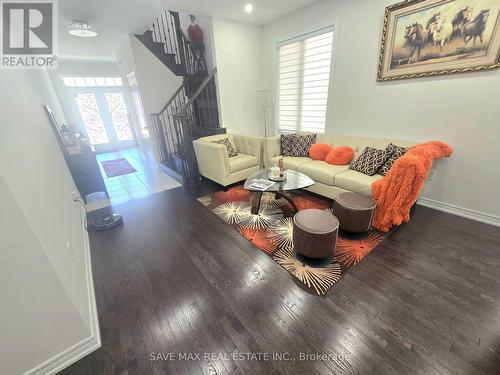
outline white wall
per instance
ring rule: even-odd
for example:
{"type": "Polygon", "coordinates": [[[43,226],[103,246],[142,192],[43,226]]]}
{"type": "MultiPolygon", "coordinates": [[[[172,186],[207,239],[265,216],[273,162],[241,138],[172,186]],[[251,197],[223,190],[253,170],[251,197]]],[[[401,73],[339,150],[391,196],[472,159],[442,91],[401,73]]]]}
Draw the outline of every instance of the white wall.
{"type": "MultiPolygon", "coordinates": [[[[134,35],[130,35],[128,39],[118,49],[116,55],[120,73],[125,83],[127,74],[135,71],[138,88],[141,97],[148,125],[151,129],[151,123],[150,114],[159,112],[176,91],[182,85],[182,78],[175,75],[140,42],[134,35]]],[[[154,147],[155,156],[158,161],[158,150],[154,147]]],[[[152,132],[149,133],[153,136],[152,132]]]]}
{"type": "Polygon", "coordinates": [[[161,109],[172,96],[182,83],[182,77],[175,75],[140,42],[135,36],[129,36],[130,44],[134,58],[136,75],[142,98],[144,102],[146,115],[149,116],[150,113],[159,112],[161,109]]]}
{"type": "Polygon", "coordinates": [[[2,221],[0,238],[2,242],[0,281],[1,299],[5,303],[0,310],[0,323],[2,327],[2,342],[11,347],[13,342],[23,341],[23,345],[6,348],[2,347],[2,356],[7,356],[0,361],[0,373],[19,373],[19,371],[1,371],[3,367],[26,370],[67,348],[90,336],[93,328],[93,292],[89,294],[86,263],[86,239],[84,235],[81,210],[72,200],[72,194],[76,189],[42,105],[50,104],[59,122],[64,119],[46,71],[0,70],[0,102],[2,106],[0,113],[0,169],[2,181],[2,221]],[[6,225],[12,211],[12,224],[6,225]],[[11,336],[4,337],[3,332],[8,332],[11,336]],[[16,356],[11,351],[15,349],[19,351],[16,356]],[[19,230],[14,227],[19,222],[19,230]]]}
{"type": "Polygon", "coordinates": [[[274,82],[274,54],[276,42],[334,24],[337,30],[337,41],[334,68],[332,72],[327,119],[327,131],[339,133],[420,141],[441,140],[453,147],[455,151],[450,159],[440,161],[434,179],[428,182],[422,197],[491,215],[493,220],[500,220],[500,201],[497,196],[500,189],[500,176],[497,164],[497,152],[500,139],[500,126],[498,126],[500,94],[500,70],[424,79],[403,80],[391,83],[376,83],[376,75],[385,6],[392,4],[394,0],[326,0],[314,4],[265,26],[263,30],[262,47],[262,83],[274,82]]]}
{"type": "Polygon", "coordinates": [[[213,23],[215,48],[221,116],[223,125],[231,132],[251,135],[264,136],[263,117],[260,112],[258,90],[265,87],[261,87],[261,44],[261,27],[244,23],[214,18],[213,23]]]}
{"type": "Polygon", "coordinates": [[[0,297],[2,304],[0,311],[1,338],[0,343],[0,374],[22,374],[69,348],[89,335],[88,329],[81,318],[37,239],[35,234],[0,175],[0,199],[1,203],[0,218],[1,235],[0,240],[0,297]]]}

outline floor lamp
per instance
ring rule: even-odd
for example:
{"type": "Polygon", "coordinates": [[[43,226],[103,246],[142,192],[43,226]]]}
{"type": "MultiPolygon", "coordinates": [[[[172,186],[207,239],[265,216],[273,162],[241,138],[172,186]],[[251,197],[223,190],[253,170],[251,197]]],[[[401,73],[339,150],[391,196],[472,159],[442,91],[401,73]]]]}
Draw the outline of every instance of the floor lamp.
{"type": "Polygon", "coordinates": [[[269,116],[271,112],[271,90],[269,89],[259,89],[258,91],[259,95],[259,99],[260,105],[264,118],[264,137],[267,138],[267,130],[268,122],[270,122],[269,116]]]}

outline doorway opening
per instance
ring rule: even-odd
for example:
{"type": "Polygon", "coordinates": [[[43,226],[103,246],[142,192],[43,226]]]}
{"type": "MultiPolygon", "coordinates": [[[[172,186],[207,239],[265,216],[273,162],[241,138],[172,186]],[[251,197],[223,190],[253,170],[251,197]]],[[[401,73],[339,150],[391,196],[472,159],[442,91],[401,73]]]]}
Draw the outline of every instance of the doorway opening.
{"type": "Polygon", "coordinates": [[[94,148],[97,153],[106,152],[133,147],[137,146],[129,115],[128,107],[124,93],[122,80],[118,77],[63,77],[64,84],[73,100],[74,106],[78,114],[76,118],[80,120],[80,130],[85,133],[86,137],[94,148]]]}
{"type": "Polygon", "coordinates": [[[96,153],[97,162],[109,196],[109,202],[101,193],[91,194],[88,206],[91,210],[105,206],[109,203],[114,206],[135,199],[143,198],[153,193],[181,186],[173,178],[163,173],[157,166],[152,155],[148,128],[135,78],[128,76],[132,100],[126,95],[122,80],[118,77],[73,77],[63,76],[62,78],[70,97],[72,110],[78,122],[78,130],[84,134],[96,153]],[[137,117],[137,122],[131,121],[130,112],[134,117],[134,110],[137,117]]]}

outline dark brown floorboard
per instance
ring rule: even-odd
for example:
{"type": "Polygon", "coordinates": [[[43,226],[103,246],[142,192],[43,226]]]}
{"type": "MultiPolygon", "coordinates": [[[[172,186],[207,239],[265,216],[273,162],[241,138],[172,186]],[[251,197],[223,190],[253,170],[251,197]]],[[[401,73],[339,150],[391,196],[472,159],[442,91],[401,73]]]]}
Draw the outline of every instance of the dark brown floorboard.
{"type": "Polygon", "coordinates": [[[92,261],[103,347],[65,370],[63,374],[391,374],[500,374],[500,229],[421,207],[416,208],[411,222],[399,228],[346,275],[322,298],[302,289],[287,272],[185,192],[181,187],[116,207],[115,211],[123,215],[125,223],[122,228],[91,234],[92,261]],[[227,357],[194,360],[150,361],[150,353],[191,353],[228,353],[227,357]],[[273,359],[269,361],[238,360],[235,355],[249,353],[286,353],[296,361],[273,359]],[[331,358],[300,361],[299,353],[327,353],[331,358]]]}

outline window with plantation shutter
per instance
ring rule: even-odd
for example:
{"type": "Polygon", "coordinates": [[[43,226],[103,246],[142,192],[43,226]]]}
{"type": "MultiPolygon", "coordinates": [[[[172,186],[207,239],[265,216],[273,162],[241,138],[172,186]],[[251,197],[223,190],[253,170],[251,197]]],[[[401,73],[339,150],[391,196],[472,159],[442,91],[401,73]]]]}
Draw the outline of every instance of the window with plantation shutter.
{"type": "Polygon", "coordinates": [[[325,126],[332,58],[333,38],[333,27],[304,36],[278,45],[278,114],[278,131],[282,133],[301,131],[312,132],[324,132],[325,126]]]}

